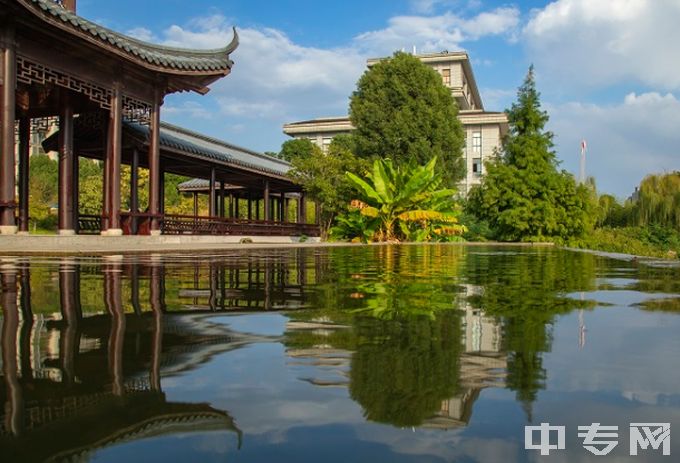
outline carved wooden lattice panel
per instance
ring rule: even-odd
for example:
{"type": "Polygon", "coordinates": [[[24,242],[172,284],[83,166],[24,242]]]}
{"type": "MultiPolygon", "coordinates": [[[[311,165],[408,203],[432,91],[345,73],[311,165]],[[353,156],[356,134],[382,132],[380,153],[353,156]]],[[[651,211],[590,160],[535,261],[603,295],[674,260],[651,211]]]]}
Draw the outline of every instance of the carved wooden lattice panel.
{"type": "MultiPolygon", "coordinates": [[[[113,95],[113,90],[83,80],[65,73],[47,67],[29,60],[21,56],[17,56],[17,80],[22,83],[29,84],[37,83],[43,85],[50,83],[83,94],[102,108],[107,110],[111,110],[111,102],[113,95]]],[[[151,105],[140,100],[123,95],[123,115],[125,119],[145,124],[150,122],[151,105]]]]}
{"type": "Polygon", "coordinates": [[[111,104],[112,90],[82,80],[62,72],[51,69],[18,56],[17,59],[17,81],[27,84],[37,83],[42,84],[51,83],[77,92],[85,95],[105,109],[111,109],[111,104]]]}
{"type": "Polygon", "coordinates": [[[123,96],[123,113],[125,120],[131,121],[146,125],[150,124],[150,119],[151,105],[127,96],[123,96]]]}

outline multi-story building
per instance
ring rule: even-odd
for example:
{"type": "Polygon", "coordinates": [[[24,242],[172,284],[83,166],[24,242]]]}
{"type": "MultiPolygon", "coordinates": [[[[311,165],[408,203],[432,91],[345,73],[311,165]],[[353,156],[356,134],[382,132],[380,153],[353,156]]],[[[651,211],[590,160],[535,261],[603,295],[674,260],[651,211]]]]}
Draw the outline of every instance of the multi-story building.
{"type": "MultiPolygon", "coordinates": [[[[415,55],[422,61],[437,71],[442,77],[443,83],[450,88],[459,109],[459,119],[463,126],[466,139],[464,154],[467,175],[459,184],[461,192],[467,193],[472,186],[479,183],[483,174],[483,162],[493,156],[508,128],[507,116],[502,112],[493,112],[485,110],[472,70],[467,52],[444,52],[440,53],[415,55]]],[[[351,132],[354,128],[348,116],[313,119],[285,124],[283,128],[284,133],[295,138],[307,138],[324,150],[330,145],[332,138],[339,134],[351,132]]],[[[385,58],[368,59],[369,67],[385,58]]]]}

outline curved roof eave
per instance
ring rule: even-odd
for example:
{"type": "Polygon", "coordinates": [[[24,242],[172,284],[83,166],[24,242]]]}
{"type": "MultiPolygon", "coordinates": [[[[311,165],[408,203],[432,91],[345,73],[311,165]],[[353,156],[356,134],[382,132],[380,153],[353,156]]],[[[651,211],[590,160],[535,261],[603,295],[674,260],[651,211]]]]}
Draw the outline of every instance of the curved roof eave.
{"type": "Polygon", "coordinates": [[[208,50],[197,50],[176,48],[153,44],[132,38],[109,29],[83,18],[51,1],[47,0],[17,0],[21,5],[42,20],[60,29],[68,32],[100,47],[106,48],[114,53],[151,70],[167,74],[190,76],[204,76],[225,75],[230,72],[233,63],[229,55],[239,46],[239,36],[234,27],[232,41],[223,48],[208,50]]]}

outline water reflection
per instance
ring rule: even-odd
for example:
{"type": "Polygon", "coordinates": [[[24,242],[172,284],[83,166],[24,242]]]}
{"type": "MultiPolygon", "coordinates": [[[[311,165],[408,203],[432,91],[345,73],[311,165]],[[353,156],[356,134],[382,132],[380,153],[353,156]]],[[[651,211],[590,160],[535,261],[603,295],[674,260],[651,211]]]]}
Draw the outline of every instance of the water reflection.
{"type": "MultiPolygon", "coordinates": [[[[533,420],[540,393],[549,389],[550,380],[564,381],[566,368],[550,369],[546,363],[555,343],[555,328],[561,318],[574,312],[572,339],[575,352],[588,351],[585,326],[596,307],[610,306],[618,294],[643,288],[652,295],[639,298],[638,305],[647,310],[676,310],[677,299],[664,292],[677,289],[676,269],[643,269],[590,255],[537,249],[519,251],[441,246],[384,246],[347,249],[309,249],[189,256],[158,255],[68,259],[5,259],[0,267],[2,318],[2,369],[0,450],[18,461],[89,459],[102,449],[117,449],[125,443],[147,443],[162,436],[221,433],[229,436],[231,457],[248,459],[254,448],[285,445],[281,434],[303,425],[308,432],[318,431],[311,423],[288,420],[280,408],[297,407],[293,416],[313,412],[313,402],[345,417],[340,425],[379,426],[376,439],[405,429],[427,433],[448,430],[450,434],[469,432],[484,396],[509,391],[524,422],[533,420]],[[264,319],[247,318],[251,312],[281,314],[282,328],[269,330],[259,325],[264,319]],[[265,381],[253,359],[263,360],[271,372],[265,381]],[[279,434],[264,439],[262,428],[275,427],[279,434]],[[299,407],[286,392],[306,399],[299,407]],[[265,360],[261,359],[263,345],[271,347],[265,360]],[[234,400],[224,399],[225,389],[234,394],[234,400]],[[237,359],[225,370],[225,358],[237,359]],[[355,409],[362,424],[351,420],[355,409]],[[272,367],[285,363],[284,371],[272,367]]],[[[489,425],[475,436],[492,433],[496,425],[489,425]]],[[[296,444],[316,448],[312,439],[296,444]]],[[[437,456],[452,456],[442,449],[437,456]]]]}
{"type": "MultiPolygon", "coordinates": [[[[229,350],[252,341],[201,319],[174,319],[166,313],[163,267],[159,264],[125,266],[120,259],[105,259],[102,269],[104,313],[91,312],[84,318],[81,303],[81,267],[71,260],[63,259],[57,269],[59,314],[41,313],[34,316],[31,298],[31,268],[29,263],[7,262],[2,266],[2,368],[4,380],[3,401],[6,405],[0,441],[4,454],[16,455],[17,460],[41,461],[49,457],[58,459],[75,456],[109,444],[167,433],[221,429],[241,434],[228,412],[215,409],[204,403],[179,403],[167,401],[161,386],[161,369],[166,375],[189,369],[216,352],[229,350]],[[135,313],[127,315],[122,295],[122,280],[131,270],[131,304],[135,313]],[[142,313],[139,286],[140,274],[148,278],[149,310],[142,313]]],[[[224,307],[227,299],[216,297],[212,291],[208,299],[224,307]]]]}

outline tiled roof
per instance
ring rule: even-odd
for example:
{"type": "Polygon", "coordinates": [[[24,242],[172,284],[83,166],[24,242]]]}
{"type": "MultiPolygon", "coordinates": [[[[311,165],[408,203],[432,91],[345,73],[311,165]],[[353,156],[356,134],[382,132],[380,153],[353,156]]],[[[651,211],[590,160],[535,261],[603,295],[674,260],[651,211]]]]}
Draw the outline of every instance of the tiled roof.
{"type": "MultiPolygon", "coordinates": [[[[285,176],[290,169],[290,164],[284,160],[243,148],[224,141],[213,138],[179,127],[163,122],[161,126],[160,142],[161,148],[172,149],[234,165],[235,166],[272,174],[279,176],[285,176]]],[[[136,123],[126,121],[124,124],[127,129],[135,132],[144,137],[148,137],[149,127],[136,123]]]]}
{"type": "Polygon", "coordinates": [[[108,47],[115,47],[133,59],[141,61],[154,67],[158,67],[177,72],[202,73],[220,73],[230,70],[233,64],[229,57],[238,45],[238,36],[235,29],[233,38],[230,44],[223,48],[211,50],[193,50],[168,47],[147,43],[116,32],[87,20],[64,8],[51,0],[18,0],[24,6],[48,22],[56,22],[59,26],[70,29],[79,34],[84,34],[108,47]]]}

